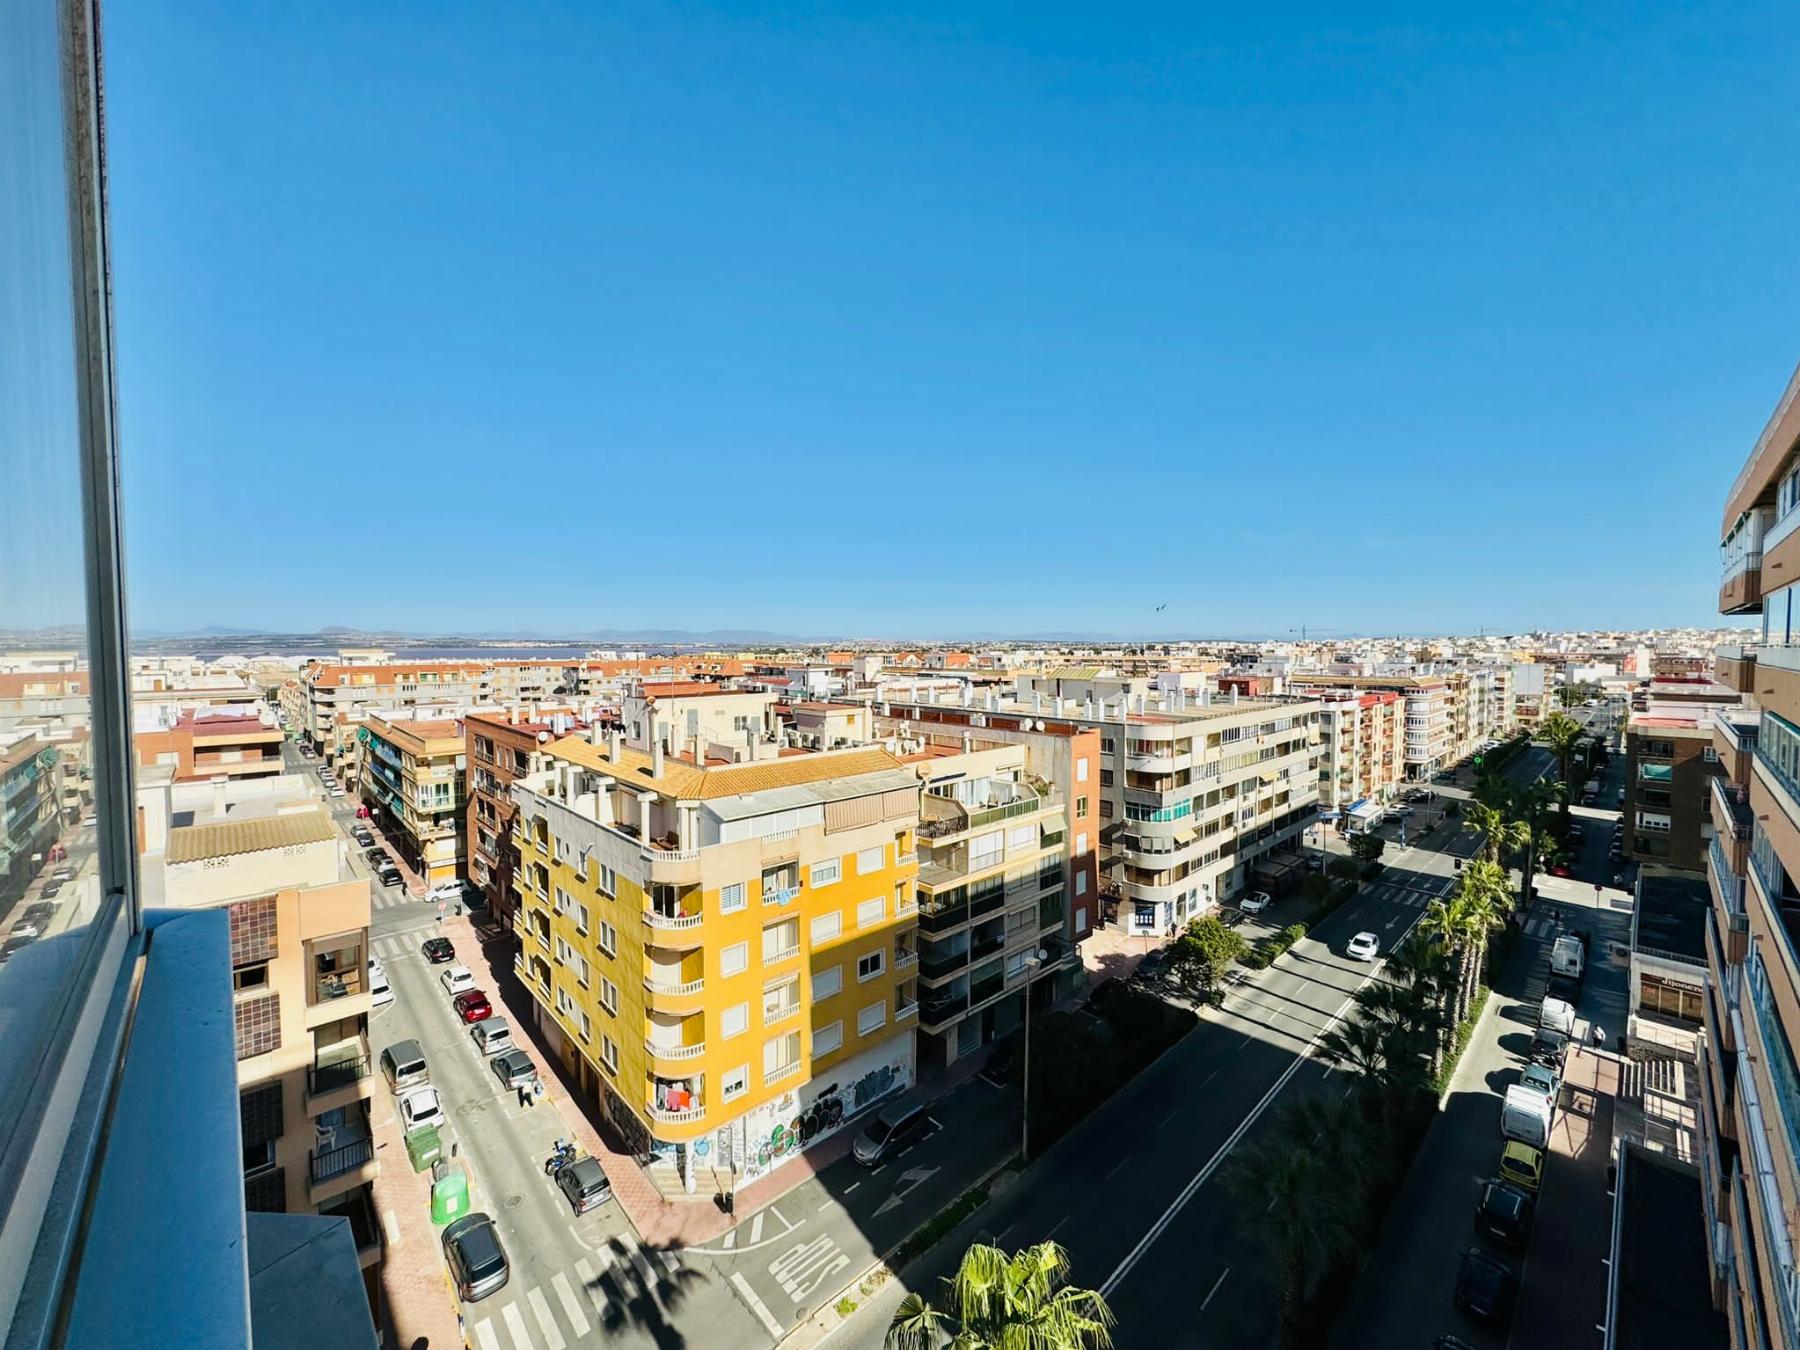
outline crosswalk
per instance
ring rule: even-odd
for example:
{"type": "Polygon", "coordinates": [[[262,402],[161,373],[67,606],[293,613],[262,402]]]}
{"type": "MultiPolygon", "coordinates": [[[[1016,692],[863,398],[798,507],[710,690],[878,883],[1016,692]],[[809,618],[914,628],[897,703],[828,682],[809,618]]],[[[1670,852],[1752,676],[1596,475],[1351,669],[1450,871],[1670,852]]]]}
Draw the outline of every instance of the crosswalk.
{"type": "Polygon", "coordinates": [[[420,902],[403,887],[377,887],[371,901],[372,907],[378,909],[392,908],[420,902]]]}
{"type": "Polygon", "coordinates": [[[417,932],[384,936],[374,938],[371,944],[374,954],[384,961],[419,953],[422,940],[417,932]]]}
{"type": "Polygon", "coordinates": [[[493,1297],[466,1309],[464,1319],[477,1350],[563,1350],[571,1344],[596,1343],[630,1315],[629,1306],[646,1297],[665,1303],[667,1294],[684,1272],[679,1255],[614,1238],[608,1245],[542,1284],[521,1288],[512,1284],[493,1297]]]}

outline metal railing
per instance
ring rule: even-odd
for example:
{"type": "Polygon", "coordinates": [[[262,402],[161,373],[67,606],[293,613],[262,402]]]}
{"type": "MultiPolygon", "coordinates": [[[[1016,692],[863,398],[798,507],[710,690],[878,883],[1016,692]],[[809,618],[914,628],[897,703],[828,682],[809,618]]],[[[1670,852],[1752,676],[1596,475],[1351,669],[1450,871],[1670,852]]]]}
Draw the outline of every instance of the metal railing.
{"type": "Polygon", "coordinates": [[[1704,969],[1707,964],[1705,957],[1659,948],[1638,945],[1633,949],[1636,954],[1654,959],[1680,964],[1698,967],[1704,969]]]}
{"type": "Polygon", "coordinates": [[[374,1160],[375,1146],[373,1137],[366,1137],[326,1150],[313,1150],[310,1155],[310,1178],[315,1185],[368,1165],[374,1160]]]}
{"type": "Polygon", "coordinates": [[[319,1064],[308,1070],[308,1093],[314,1095],[324,1094],[355,1083],[369,1076],[371,1069],[371,1057],[365,1052],[359,1056],[319,1064]]]}

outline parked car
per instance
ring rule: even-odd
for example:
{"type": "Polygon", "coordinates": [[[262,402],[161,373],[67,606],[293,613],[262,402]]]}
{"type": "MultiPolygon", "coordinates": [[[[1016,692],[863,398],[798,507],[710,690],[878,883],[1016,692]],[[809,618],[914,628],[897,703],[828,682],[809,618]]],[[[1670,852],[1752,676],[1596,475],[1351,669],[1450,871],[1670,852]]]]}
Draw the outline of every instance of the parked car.
{"type": "Polygon", "coordinates": [[[382,886],[390,888],[403,885],[403,877],[399,870],[390,863],[378,867],[375,872],[375,876],[382,886]]]}
{"type": "Polygon", "coordinates": [[[1535,1195],[1541,1186],[1544,1160],[1542,1151],[1531,1146],[1515,1140],[1507,1140],[1503,1148],[1498,1169],[1499,1178],[1535,1195]]]}
{"type": "Polygon", "coordinates": [[[1458,1308],[1478,1320],[1505,1324],[1511,1318],[1518,1285],[1517,1275],[1510,1264],[1478,1248],[1470,1248],[1463,1256],[1455,1292],[1455,1303],[1458,1308]]]}
{"type": "Polygon", "coordinates": [[[465,965],[453,964],[441,974],[440,981],[446,992],[453,997],[476,988],[475,979],[472,973],[465,965]]]}
{"type": "Polygon", "coordinates": [[[882,1108],[854,1142],[853,1153],[857,1160],[867,1166],[874,1166],[901,1149],[924,1130],[929,1120],[925,1106],[909,1096],[882,1108]]]}
{"type": "Polygon", "coordinates": [[[1528,1052],[1528,1060],[1554,1068],[1559,1074],[1565,1061],[1568,1045],[1568,1036],[1552,1027],[1539,1026],[1534,1032],[1528,1052]]]}
{"type": "Polygon", "coordinates": [[[381,1057],[381,1068],[390,1090],[397,1094],[407,1089],[430,1082],[428,1064],[418,1041],[404,1040],[384,1048],[381,1057]]]}
{"type": "Polygon", "coordinates": [[[527,1053],[520,1049],[510,1049],[497,1054],[491,1062],[494,1072],[504,1087],[511,1090],[537,1082],[538,1076],[536,1068],[527,1053]]]}
{"type": "Polygon", "coordinates": [[[1529,1063],[1522,1068],[1520,1076],[1520,1084],[1533,1089],[1554,1100],[1559,1096],[1560,1079],[1552,1065],[1529,1063]]]}
{"type": "Polygon", "coordinates": [[[1269,908],[1272,902],[1271,898],[1266,892],[1254,891],[1241,898],[1238,907],[1243,914],[1260,914],[1269,908]]]}
{"type": "Polygon", "coordinates": [[[1376,933],[1363,931],[1352,937],[1347,945],[1346,953],[1352,960],[1373,960],[1379,954],[1380,944],[1376,933]]]}
{"type": "Polygon", "coordinates": [[[462,881],[451,880],[437,882],[429,889],[425,898],[429,901],[448,904],[462,902],[465,898],[466,886],[462,881]]]}
{"type": "Polygon", "coordinates": [[[439,1127],[448,1124],[437,1089],[427,1084],[410,1089],[400,1095],[398,1103],[404,1131],[408,1133],[428,1126],[439,1127]]]}
{"type": "Polygon", "coordinates": [[[476,1021],[470,1028],[471,1039],[479,1051],[486,1056],[493,1056],[513,1047],[509,1022],[503,1017],[491,1016],[483,1020],[476,1021]]]}
{"type": "Polygon", "coordinates": [[[486,1213],[474,1212],[452,1222],[443,1231],[442,1240],[446,1261],[459,1294],[464,1301],[476,1302],[504,1288],[509,1278],[509,1265],[495,1225],[486,1213]]]}
{"type": "Polygon", "coordinates": [[[25,936],[14,936],[8,938],[0,947],[0,963],[7,961],[19,951],[37,939],[33,937],[25,936]]]}
{"type": "Polygon", "coordinates": [[[1149,981],[1158,978],[1167,960],[1167,953],[1165,949],[1159,948],[1145,955],[1132,973],[1135,978],[1149,981]]]}
{"type": "Polygon", "coordinates": [[[593,1157],[582,1157],[561,1167],[556,1174],[556,1184],[571,1204],[576,1215],[585,1214],[598,1207],[611,1197],[610,1186],[600,1165],[593,1157]]]}
{"type": "Polygon", "coordinates": [[[455,960],[455,949],[448,939],[440,936],[434,936],[424,940],[420,950],[430,964],[441,964],[455,960]]]}
{"type": "Polygon", "coordinates": [[[1474,1225],[1481,1234],[1505,1246],[1519,1249],[1526,1245],[1535,1211],[1535,1202],[1531,1194],[1505,1180],[1493,1179],[1485,1184],[1475,1212],[1474,1225]]]}
{"type": "Polygon", "coordinates": [[[470,989],[455,996],[452,1006],[465,1024],[477,1023],[492,1017],[492,1006],[484,991],[477,989],[470,989]]]}
{"type": "Polygon", "coordinates": [[[1569,878],[1573,876],[1572,868],[1566,862],[1555,862],[1550,869],[1551,875],[1562,878],[1569,878]]]}
{"type": "Polygon", "coordinates": [[[374,845],[372,842],[364,848],[364,857],[369,866],[374,869],[392,865],[390,857],[384,848],[374,845]]]}
{"type": "Polygon", "coordinates": [[[368,850],[382,851],[376,848],[374,837],[371,832],[360,826],[352,828],[352,836],[358,844],[368,850]]]}
{"type": "Polygon", "coordinates": [[[372,1007],[382,1007],[395,1001],[395,996],[384,970],[378,961],[371,959],[369,963],[369,983],[372,1007]]]}

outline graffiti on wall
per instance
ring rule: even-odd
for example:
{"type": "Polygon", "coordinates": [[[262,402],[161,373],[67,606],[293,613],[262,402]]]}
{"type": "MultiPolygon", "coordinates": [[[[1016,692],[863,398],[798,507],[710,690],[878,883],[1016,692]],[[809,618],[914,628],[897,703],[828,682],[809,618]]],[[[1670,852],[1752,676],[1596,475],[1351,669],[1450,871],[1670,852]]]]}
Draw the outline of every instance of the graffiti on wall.
{"type": "Polygon", "coordinates": [[[758,1178],[777,1165],[834,1132],[887,1095],[908,1087],[913,1080],[912,1038],[899,1038],[840,1066],[841,1075],[809,1083],[749,1112],[738,1125],[743,1129],[741,1150],[730,1125],[716,1133],[715,1142],[720,1151],[720,1166],[731,1157],[740,1183],[758,1178]]]}

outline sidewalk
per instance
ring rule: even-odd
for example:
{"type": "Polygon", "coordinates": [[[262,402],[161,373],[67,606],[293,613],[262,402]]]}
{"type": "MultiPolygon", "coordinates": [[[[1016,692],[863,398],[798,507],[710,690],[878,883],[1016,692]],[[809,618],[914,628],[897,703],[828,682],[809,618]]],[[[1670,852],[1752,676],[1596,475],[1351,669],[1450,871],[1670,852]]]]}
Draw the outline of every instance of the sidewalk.
{"type": "Polygon", "coordinates": [[[411,1168],[393,1102],[384,1085],[371,1102],[371,1117],[381,1169],[371,1186],[384,1242],[380,1278],[384,1293],[383,1322],[393,1335],[388,1344],[405,1350],[427,1345],[432,1350],[448,1350],[465,1345],[460,1313],[449,1286],[437,1229],[430,1217],[430,1173],[414,1173],[411,1168]]]}

